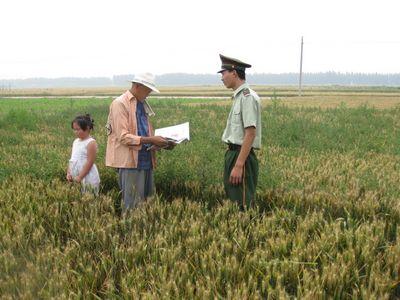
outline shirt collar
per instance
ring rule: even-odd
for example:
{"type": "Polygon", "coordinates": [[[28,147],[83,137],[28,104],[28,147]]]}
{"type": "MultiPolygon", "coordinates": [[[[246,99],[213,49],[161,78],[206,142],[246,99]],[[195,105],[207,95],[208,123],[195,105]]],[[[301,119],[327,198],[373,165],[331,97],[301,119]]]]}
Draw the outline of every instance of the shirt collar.
{"type": "Polygon", "coordinates": [[[151,116],[155,116],[155,114],[151,107],[147,101],[148,100],[144,100],[143,105],[144,105],[144,109],[147,115],[151,116]]]}
{"type": "MultiPolygon", "coordinates": [[[[143,103],[144,109],[146,114],[150,116],[155,116],[155,114],[153,110],[147,101],[148,100],[144,100],[143,103]]],[[[129,100],[129,101],[133,99],[136,100],[136,99],[132,93],[131,94],[130,90],[127,90],[125,93],[129,100]]]]}
{"type": "Polygon", "coordinates": [[[136,99],[134,96],[130,91],[131,90],[127,90],[125,93],[126,97],[127,95],[128,100],[136,99]]]}
{"type": "Polygon", "coordinates": [[[233,97],[236,97],[243,89],[248,88],[249,88],[249,87],[248,83],[245,82],[234,91],[233,97]]]}

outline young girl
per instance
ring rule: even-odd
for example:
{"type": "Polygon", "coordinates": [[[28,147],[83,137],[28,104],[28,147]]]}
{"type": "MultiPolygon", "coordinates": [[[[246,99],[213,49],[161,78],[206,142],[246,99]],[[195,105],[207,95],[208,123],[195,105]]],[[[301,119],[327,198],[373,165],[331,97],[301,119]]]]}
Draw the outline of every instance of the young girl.
{"type": "Polygon", "coordinates": [[[82,192],[92,192],[98,195],[99,189],[100,179],[97,167],[94,163],[96,158],[97,150],[97,144],[94,138],[89,135],[94,125],[94,121],[89,114],[78,116],[72,121],[71,126],[77,138],[73,141],[72,152],[67,171],[67,180],[71,182],[74,181],[82,184],[82,192]]]}

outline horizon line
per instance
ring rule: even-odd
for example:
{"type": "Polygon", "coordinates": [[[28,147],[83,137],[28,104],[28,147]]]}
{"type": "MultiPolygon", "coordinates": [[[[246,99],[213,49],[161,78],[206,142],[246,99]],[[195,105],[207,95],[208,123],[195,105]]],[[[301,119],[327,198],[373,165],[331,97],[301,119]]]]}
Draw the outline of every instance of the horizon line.
{"type": "MultiPolygon", "coordinates": [[[[74,78],[78,79],[99,78],[103,78],[112,79],[118,76],[131,76],[136,73],[127,73],[125,74],[115,74],[111,76],[100,75],[82,76],[64,76],[50,77],[44,76],[24,77],[4,78],[0,78],[0,81],[25,80],[36,79],[70,79],[74,78]]],[[[345,71],[347,72],[339,71],[320,71],[318,72],[303,72],[303,77],[304,75],[325,74],[352,75],[385,75],[387,76],[400,75],[400,71],[398,72],[363,72],[345,71]]],[[[192,75],[199,76],[203,75],[212,76],[220,76],[216,73],[198,73],[176,72],[157,74],[156,73],[155,77],[160,77],[170,75],[192,75]]],[[[274,73],[246,73],[247,76],[270,75],[298,75],[300,72],[278,72],[274,73]]]]}

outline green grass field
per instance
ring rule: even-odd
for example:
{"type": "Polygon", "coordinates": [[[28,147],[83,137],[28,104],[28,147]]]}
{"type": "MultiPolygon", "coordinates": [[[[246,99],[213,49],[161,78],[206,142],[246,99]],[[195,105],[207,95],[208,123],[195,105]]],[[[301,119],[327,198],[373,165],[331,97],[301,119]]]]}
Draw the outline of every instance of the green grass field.
{"type": "Polygon", "coordinates": [[[263,101],[263,149],[257,152],[260,163],[260,172],[257,203],[254,209],[242,212],[223,198],[222,169],[225,147],[220,140],[229,110],[229,102],[223,99],[149,99],[157,115],[151,120],[156,128],[190,121],[191,142],[176,147],[172,152],[159,152],[155,179],[158,195],[154,201],[123,218],[119,216],[116,172],[104,166],[106,140],[105,125],[111,99],[0,99],[0,295],[5,298],[134,298],[175,299],[233,298],[370,299],[384,299],[394,295],[398,280],[400,261],[400,244],[397,233],[400,222],[400,98],[398,94],[384,95],[338,96],[329,91],[329,95],[297,99],[275,98],[263,101]],[[74,137],[69,123],[80,113],[91,113],[95,121],[94,135],[99,145],[98,166],[102,182],[101,195],[97,198],[80,195],[79,188],[66,182],[65,171],[74,137]]]}

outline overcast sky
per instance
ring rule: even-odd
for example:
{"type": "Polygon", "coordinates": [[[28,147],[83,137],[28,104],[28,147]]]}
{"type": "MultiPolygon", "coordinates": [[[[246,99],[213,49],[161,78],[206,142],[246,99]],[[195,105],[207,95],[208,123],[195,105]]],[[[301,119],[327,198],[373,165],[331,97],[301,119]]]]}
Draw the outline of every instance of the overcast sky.
{"type": "Polygon", "coordinates": [[[304,35],[304,72],[321,72],[326,71],[400,73],[400,1],[379,0],[373,1],[337,0],[333,1],[295,0],[264,1],[246,0],[185,0],[118,0],[102,1],[80,0],[0,0],[0,79],[36,77],[95,76],[108,76],[148,71],[158,74],[177,72],[204,73],[215,73],[220,66],[219,53],[238,58],[253,65],[249,73],[270,73],[299,72],[300,37],[304,35]]]}

